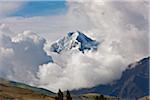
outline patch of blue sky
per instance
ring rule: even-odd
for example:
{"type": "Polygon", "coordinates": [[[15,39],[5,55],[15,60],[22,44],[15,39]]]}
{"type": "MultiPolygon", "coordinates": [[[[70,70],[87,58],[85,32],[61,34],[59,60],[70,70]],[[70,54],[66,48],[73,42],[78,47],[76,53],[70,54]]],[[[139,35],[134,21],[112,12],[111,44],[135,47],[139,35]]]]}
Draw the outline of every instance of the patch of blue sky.
{"type": "Polygon", "coordinates": [[[24,5],[18,9],[14,12],[9,15],[10,16],[21,16],[25,17],[40,16],[47,16],[52,15],[65,13],[66,12],[68,7],[67,8],[66,1],[62,0],[63,1],[31,1],[25,2],[24,0],[24,5]]]}

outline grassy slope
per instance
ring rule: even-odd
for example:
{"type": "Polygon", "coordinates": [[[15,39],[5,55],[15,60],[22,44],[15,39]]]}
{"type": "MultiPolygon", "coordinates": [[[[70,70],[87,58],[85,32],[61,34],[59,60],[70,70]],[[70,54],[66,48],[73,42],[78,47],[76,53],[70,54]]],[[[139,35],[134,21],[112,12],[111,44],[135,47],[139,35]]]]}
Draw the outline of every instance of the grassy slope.
{"type": "Polygon", "coordinates": [[[139,99],[140,100],[150,100],[150,96],[145,96],[139,99]]]}
{"type": "Polygon", "coordinates": [[[54,100],[54,98],[55,94],[47,90],[41,88],[37,88],[27,85],[20,83],[10,81],[2,79],[1,77],[0,79],[0,100],[9,100],[7,99],[11,100],[12,98],[12,100],[16,99],[21,100],[54,100]]]}
{"type": "MultiPolygon", "coordinates": [[[[94,93],[86,93],[88,94],[84,94],[80,95],[85,99],[88,100],[97,100],[95,98],[97,97],[95,96],[100,96],[102,94],[94,93]]],[[[107,95],[103,96],[107,99],[105,100],[118,100],[118,98],[117,97],[109,96],[105,96],[107,95]]]]}

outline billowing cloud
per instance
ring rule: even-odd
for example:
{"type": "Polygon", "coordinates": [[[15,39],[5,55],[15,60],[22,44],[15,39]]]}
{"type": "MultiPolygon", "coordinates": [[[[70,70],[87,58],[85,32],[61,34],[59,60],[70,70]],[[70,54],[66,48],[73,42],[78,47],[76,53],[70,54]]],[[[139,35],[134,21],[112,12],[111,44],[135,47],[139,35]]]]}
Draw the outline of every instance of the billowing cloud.
{"type": "Polygon", "coordinates": [[[23,31],[25,32],[21,33],[14,37],[10,37],[5,35],[2,35],[2,38],[0,47],[1,52],[0,53],[0,73],[1,71],[0,75],[9,79],[21,81],[25,82],[33,80],[32,78],[33,77],[35,76],[37,71],[38,71],[38,66],[44,63],[46,63],[50,61],[52,61],[51,57],[46,55],[46,53],[43,49],[45,41],[46,40],[29,31],[23,31]],[[32,76],[31,78],[31,74],[32,76]],[[25,77],[27,78],[24,78],[25,77]]]}
{"type": "MultiPolygon", "coordinates": [[[[102,1],[97,3],[97,0],[90,0],[86,2],[81,0],[79,1],[68,1],[69,8],[67,13],[61,15],[25,18],[17,17],[2,19],[2,23],[5,23],[11,27],[11,31],[19,32],[28,29],[32,31],[37,32],[38,36],[34,34],[30,32],[26,31],[16,36],[11,38],[7,36],[2,36],[1,55],[0,59],[3,66],[0,70],[3,72],[4,77],[8,77],[16,80],[25,82],[34,85],[56,91],[60,88],[63,90],[70,89],[76,89],[86,87],[90,87],[94,86],[98,84],[105,84],[117,79],[121,76],[122,71],[126,68],[127,65],[149,55],[148,48],[148,42],[149,38],[148,33],[148,6],[147,1],[133,2],[126,1],[122,2],[117,1],[107,2],[102,1]],[[76,30],[80,30],[87,35],[92,38],[98,41],[103,41],[99,48],[97,52],[87,52],[84,54],[76,50],[67,51],[61,54],[57,54],[50,52],[49,47],[52,42],[60,37],[64,36],[65,33],[69,31],[74,31],[76,30]],[[55,63],[48,63],[51,55],[55,63]],[[29,78],[25,79],[23,77],[28,73],[29,78]],[[45,38],[45,39],[38,37],[41,36],[45,38]],[[19,74],[21,76],[16,76],[19,74]],[[11,69],[13,70],[6,70],[11,69]]],[[[0,28],[5,30],[10,28],[0,28]]]]}
{"type": "Polygon", "coordinates": [[[40,79],[40,84],[42,84],[41,86],[49,89],[55,91],[57,91],[58,87],[64,90],[69,89],[74,89],[90,87],[99,84],[105,84],[112,81],[113,80],[119,78],[123,69],[125,69],[125,64],[124,60],[120,55],[110,54],[98,54],[101,53],[105,53],[100,50],[99,52],[92,54],[94,53],[88,53],[84,54],[80,52],[81,53],[72,53],[71,56],[66,57],[66,53],[64,58],[66,59],[66,64],[61,64],[60,62],[45,64],[41,66],[40,67],[39,71],[38,76],[40,79]]]}

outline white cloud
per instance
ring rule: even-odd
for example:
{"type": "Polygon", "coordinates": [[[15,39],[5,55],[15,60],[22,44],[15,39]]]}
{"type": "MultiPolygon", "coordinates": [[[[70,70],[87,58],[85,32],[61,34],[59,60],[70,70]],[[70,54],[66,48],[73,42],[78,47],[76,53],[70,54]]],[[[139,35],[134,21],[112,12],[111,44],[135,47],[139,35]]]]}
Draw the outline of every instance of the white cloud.
{"type": "Polygon", "coordinates": [[[18,2],[20,1],[16,2],[18,1],[0,1],[0,17],[4,17],[7,16],[13,12],[17,11],[23,4],[23,2],[18,2]]]}
{"type": "Polygon", "coordinates": [[[22,33],[17,35],[16,37],[11,37],[4,35],[2,35],[2,39],[0,47],[1,47],[0,58],[0,68],[2,73],[0,73],[1,76],[4,77],[14,80],[26,82],[30,82],[35,75],[38,70],[38,66],[41,64],[46,63],[52,59],[50,57],[46,55],[46,53],[43,49],[45,41],[44,39],[29,31],[26,31],[22,33]],[[31,78],[30,74],[30,72],[33,76],[31,78]],[[7,72],[10,71],[11,71],[11,73],[7,72]],[[23,77],[27,76],[26,77],[26,78],[23,77]]]}
{"type": "Polygon", "coordinates": [[[146,1],[136,2],[138,1],[130,2],[129,1],[123,2],[115,1],[111,2],[81,1],[70,1],[68,4],[69,8],[67,13],[58,16],[28,17],[30,18],[15,17],[5,18],[1,19],[1,23],[5,23],[7,25],[1,25],[2,33],[10,33],[14,35],[12,38],[10,37],[4,37],[2,36],[5,42],[2,42],[0,56],[1,54],[0,61],[5,67],[0,67],[0,70],[6,78],[9,75],[13,79],[24,82],[31,83],[37,86],[44,87],[53,91],[57,91],[58,88],[62,88],[63,90],[70,89],[77,89],[83,87],[90,87],[99,84],[104,84],[112,81],[119,78],[122,72],[126,67],[130,63],[149,55],[148,52],[148,20],[148,6],[146,1]],[[77,30],[81,30],[89,36],[93,38],[98,41],[104,40],[100,46],[97,52],[93,53],[92,52],[88,52],[84,54],[76,51],[69,51],[60,55],[49,52],[49,47],[51,42],[63,36],[66,32],[71,31],[75,31],[77,30]],[[35,32],[39,35],[45,38],[44,39],[30,32],[26,31],[19,35],[14,34],[25,30],[30,30],[35,32]],[[55,63],[45,63],[50,59],[48,55],[52,56],[55,63]],[[27,80],[23,78],[21,78],[29,72],[27,80]],[[36,80],[31,81],[31,77],[36,80]],[[9,26],[10,28],[5,27],[9,26]],[[11,69],[13,70],[6,70],[11,69]]]}
{"type": "Polygon", "coordinates": [[[121,74],[122,70],[126,69],[125,68],[125,63],[123,58],[119,55],[109,54],[107,55],[106,53],[103,55],[99,52],[95,54],[91,53],[85,55],[81,53],[74,53],[67,59],[67,64],[64,65],[66,66],[61,66],[61,64],[57,65],[58,64],[54,64],[48,63],[50,64],[45,64],[42,66],[40,66],[38,76],[40,79],[40,83],[42,87],[47,88],[56,92],[60,87],[62,90],[71,89],[75,89],[94,86],[98,84],[104,84],[110,82],[115,79],[119,78],[121,74]],[[111,67],[110,65],[111,63],[111,67]]]}

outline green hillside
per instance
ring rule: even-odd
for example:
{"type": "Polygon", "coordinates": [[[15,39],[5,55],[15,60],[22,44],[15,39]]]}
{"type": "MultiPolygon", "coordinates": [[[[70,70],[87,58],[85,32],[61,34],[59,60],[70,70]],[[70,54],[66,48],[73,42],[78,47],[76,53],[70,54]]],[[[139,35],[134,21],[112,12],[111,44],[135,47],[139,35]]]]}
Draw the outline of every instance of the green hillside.
{"type": "Polygon", "coordinates": [[[0,78],[0,100],[54,100],[54,98],[55,94],[53,92],[40,88],[38,88],[27,85],[24,84],[11,81],[10,81],[0,78]]]}

